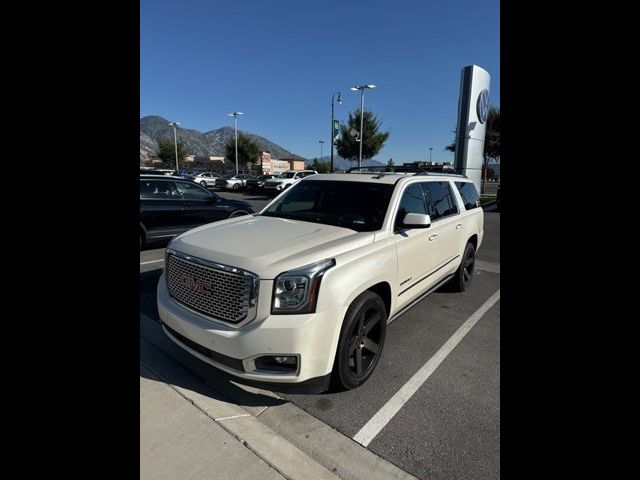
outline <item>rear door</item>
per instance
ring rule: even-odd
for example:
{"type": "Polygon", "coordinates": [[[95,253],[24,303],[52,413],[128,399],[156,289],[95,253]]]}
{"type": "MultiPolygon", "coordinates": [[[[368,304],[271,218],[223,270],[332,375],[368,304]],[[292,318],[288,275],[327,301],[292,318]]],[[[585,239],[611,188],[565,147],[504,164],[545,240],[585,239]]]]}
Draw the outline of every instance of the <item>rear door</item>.
{"type": "Polygon", "coordinates": [[[187,229],[216,221],[226,217],[227,213],[224,208],[220,208],[218,197],[195,183],[178,181],[176,184],[182,200],[182,215],[184,224],[187,229]]]}
{"type": "Polygon", "coordinates": [[[461,247],[464,230],[459,206],[449,181],[429,181],[420,183],[424,190],[427,201],[429,214],[432,220],[431,229],[431,238],[436,237],[432,240],[438,244],[439,252],[438,272],[434,272],[434,280],[439,280],[456,269],[461,260],[461,247]]]}
{"type": "Polygon", "coordinates": [[[173,236],[185,230],[185,223],[182,213],[182,200],[174,180],[153,179],[140,179],[140,220],[146,229],[148,238],[160,238],[173,236]]]}

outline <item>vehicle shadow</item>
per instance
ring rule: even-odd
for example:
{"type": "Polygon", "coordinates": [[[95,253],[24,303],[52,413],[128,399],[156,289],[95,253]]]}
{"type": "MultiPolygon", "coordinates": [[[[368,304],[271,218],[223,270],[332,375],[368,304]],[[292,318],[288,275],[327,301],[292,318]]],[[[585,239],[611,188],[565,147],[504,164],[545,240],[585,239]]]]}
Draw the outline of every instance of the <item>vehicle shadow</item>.
{"type": "Polygon", "coordinates": [[[152,374],[159,376],[165,381],[175,386],[184,388],[212,398],[247,407],[261,408],[280,405],[287,402],[272,394],[268,395],[250,387],[241,388],[234,383],[238,381],[231,375],[219,370],[195,357],[176,345],[162,330],[158,313],[156,299],[156,289],[162,270],[157,269],[140,273],[140,364],[152,371],[151,376],[144,368],[139,371],[141,376],[155,381],[159,380],[152,374]]]}

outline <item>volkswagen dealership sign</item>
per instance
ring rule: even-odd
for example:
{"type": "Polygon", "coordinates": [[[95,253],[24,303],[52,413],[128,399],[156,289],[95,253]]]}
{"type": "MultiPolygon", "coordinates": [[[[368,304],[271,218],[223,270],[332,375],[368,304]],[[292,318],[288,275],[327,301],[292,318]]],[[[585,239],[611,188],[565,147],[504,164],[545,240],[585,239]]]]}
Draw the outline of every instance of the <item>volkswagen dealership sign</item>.
{"type": "Polygon", "coordinates": [[[478,96],[476,108],[477,110],[477,116],[480,123],[485,124],[488,117],[489,107],[489,93],[487,89],[483,89],[478,96]]]}

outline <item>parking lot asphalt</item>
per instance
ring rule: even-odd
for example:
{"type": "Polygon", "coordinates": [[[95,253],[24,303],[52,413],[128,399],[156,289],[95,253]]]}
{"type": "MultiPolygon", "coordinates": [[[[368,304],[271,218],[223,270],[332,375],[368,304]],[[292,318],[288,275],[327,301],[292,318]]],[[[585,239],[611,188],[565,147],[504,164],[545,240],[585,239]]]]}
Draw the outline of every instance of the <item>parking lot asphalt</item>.
{"type": "MultiPolygon", "coordinates": [[[[351,391],[317,395],[279,394],[282,398],[291,402],[331,427],[352,438],[404,388],[430,362],[441,353],[443,346],[455,336],[490,298],[497,298],[442,360],[424,382],[418,385],[414,393],[402,401],[398,411],[375,434],[366,446],[374,453],[421,479],[492,479],[500,477],[500,304],[499,299],[500,213],[485,211],[485,238],[477,256],[478,264],[471,288],[463,293],[435,292],[389,325],[385,345],[378,367],[367,383],[351,391]]],[[[151,246],[140,253],[141,291],[141,309],[147,316],[157,319],[154,287],[159,275],[166,244],[151,246]]],[[[270,199],[252,199],[248,194],[222,192],[223,196],[267,204],[270,199]]],[[[206,365],[214,376],[218,371],[206,365]]]]}

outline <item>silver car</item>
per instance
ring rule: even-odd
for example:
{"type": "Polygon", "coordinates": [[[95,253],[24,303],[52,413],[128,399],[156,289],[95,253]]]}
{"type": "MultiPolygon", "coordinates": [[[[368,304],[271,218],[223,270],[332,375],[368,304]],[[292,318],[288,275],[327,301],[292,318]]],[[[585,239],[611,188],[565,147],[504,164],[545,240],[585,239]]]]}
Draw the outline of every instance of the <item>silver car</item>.
{"type": "Polygon", "coordinates": [[[195,176],[193,181],[197,183],[206,188],[210,186],[214,186],[217,179],[221,178],[221,175],[213,172],[205,172],[199,174],[195,176]]]}
{"type": "Polygon", "coordinates": [[[226,189],[236,191],[246,187],[246,181],[249,179],[255,178],[254,176],[246,174],[226,174],[222,178],[216,179],[215,186],[218,188],[226,189]]]}

